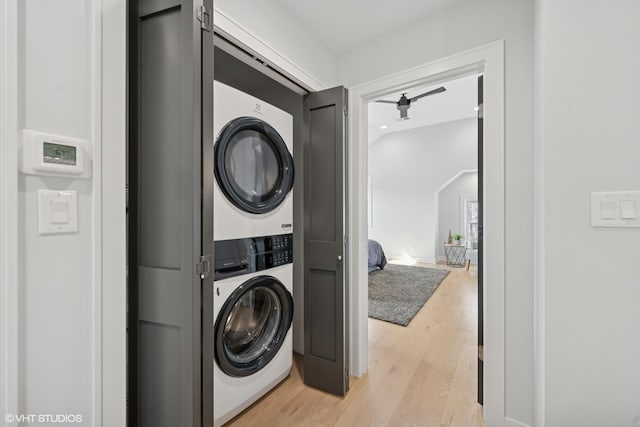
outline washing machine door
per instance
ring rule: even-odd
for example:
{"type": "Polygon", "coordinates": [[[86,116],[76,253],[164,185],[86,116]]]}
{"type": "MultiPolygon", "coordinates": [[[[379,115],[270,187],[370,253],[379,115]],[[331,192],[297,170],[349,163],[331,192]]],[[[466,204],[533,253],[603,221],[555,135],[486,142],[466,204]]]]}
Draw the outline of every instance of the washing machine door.
{"type": "Polygon", "coordinates": [[[215,176],[221,190],[232,204],[244,211],[255,214],[262,214],[272,211],[283,203],[294,182],[294,166],[292,157],[281,135],[265,121],[252,117],[240,117],[227,124],[220,133],[215,144],[215,176]]]}
{"type": "Polygon", "coordinates": [[[245,282],[234,291],[223,305],[217,317],[214,330],[214,352],[216,362],[222,371],[233,377],[242,377],[251,375],[266,366],[277,353],[284,341],[291,324],[293,316],[293,301],[291,295],[280,281],[271,276],[257,276],[245,282]]]}

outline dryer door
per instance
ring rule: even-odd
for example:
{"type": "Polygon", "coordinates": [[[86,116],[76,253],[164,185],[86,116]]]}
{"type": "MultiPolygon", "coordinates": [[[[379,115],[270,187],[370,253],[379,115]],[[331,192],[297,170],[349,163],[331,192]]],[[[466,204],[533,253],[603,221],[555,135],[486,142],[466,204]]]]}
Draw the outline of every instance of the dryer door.
{"type": "Polygon", "coordinates": [[[293,159],[282,137],[271,125],[257,118],[251,117],[240,117],[227,124],[220,133],[215,146],[215,176],[219,186],[227,198],[238,208],[250,213],[262,214],[272,211],[282,204],[293,185],[294,177],[293,159]]]}
{"type": "Polygon", "coordinates": [[[236,377],[248,376],[262,369],[275,356],[282,345],[292,322],[293,310],[293,301],[291,295],[280,281],[271,276],[257,276],[245,282],[235,290],[225,302],[217,317],[214,330],[214,349],[216,362],[222,371],[231,376],[236,377]]]}

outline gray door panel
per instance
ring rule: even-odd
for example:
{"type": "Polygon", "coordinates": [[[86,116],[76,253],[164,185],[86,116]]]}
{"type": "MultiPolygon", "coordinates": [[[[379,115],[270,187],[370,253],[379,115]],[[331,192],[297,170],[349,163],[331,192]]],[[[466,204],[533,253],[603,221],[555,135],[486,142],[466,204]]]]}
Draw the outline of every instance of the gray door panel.
{"type": "Polygon", "coordinates": [[[179,284],[183,276],[180,270],[172,270],[166,271],[159,268],[155,268],[139,267],[138,271],[139,289],[140,295],[144,295],[144,298],[140,299],[138,306],[138,316],[141,321],[146,320],[176,325],[182,325],[184,314],[175,308],[179,307],[189,302],[189,294],[185,292],[179,284]]]}
{"type": "Polygon", "coordinates": [[[348,327],[347,304],[348,288],[344,273],[345,197],[346,91],[343,86],[307,95],[304,102],[304,136],[303,140],[304,158],[304,251],[305,255],[304,270],[304,315],[305,319],[304,380],[307,385],[338,395],[345,395],[349,387],[348,374],[348,327]]]}
{"type": "Polygon", "coordinates": [[[212,123],[212,114],[203,121],[203,113],[213,96],[203,96],[204,80],[213,80],[212,67],[203,67],[202,46],[208,39],[197,18],[197,8],[202,0],[138,0],[130,2],[129,48],[130,52],[129,158],[130,210],[129,356],[128,392],[131,426],[201,426],[204,420],[212,420],[212,398],[211,381],[202,381],[203,376],[212,371],[203,359],[202,338],[208,326],[203,319],[212,308],[212,299],[206,299],[207,288],[211,292],[211,280],[202,280],[197,267],[202,254],[210,254],[212,249],[212,227],[203,227],[203,218],[211,222],[211,200],[202,195],[208,189],[203,180],[204,168],[203,152],[208,152],[204,137],[212,123]],[[211,405],[203,401],[204,394],[211,398],[211,405]],[[210,69],[210,76],[205,77],[202,71],[210,69]]]}
{"type": "Polygon", "coordinates": [[[184,4],[179,0],[138,0],[138,16],[142,17],[146,17],[151,15],[155,13],[166,11],[172,8],[181,6],[184,4]]]}
{"type": "Polygon", "coordinates": [[[180,340],[181,332],[178,327],[169,325],[164,322],[158,323],[140,321],[139,326],[141,360],[146,362],[140,366],[140,376],[145,379],[141,383],[140,413],[145,415],[140,425],[166,426],[167,427],[179,425],[180,403],[179,392],[181,388],[180,379],[180,371],[176,368],[180,363],[180,340]]]}
{"type": "Polygon", "coordinates": [[[179,117],[180,105],[174,100],[179,99],[180,89],[180,60],[161,47],[167,45],[170,50],[179,49],[180,33],[180,9],[174,8],[140,22],[140,63],[141,71],[147,78],[140,80],[140,99],[139,148],[140,158],[145,160],[140,165],[140,216],[145,219],[140,224],[140,260],[142,265],[163,268],[178,269],[180,265],[180,246],[171,243],[178,241],[180,216],[179,205],[172,202],[178,198],[182,189],[180,188],[179,169],[174,166],[175,161],[180,157],[185,147],[175,143],[180,137],[180,128],[175,126],[175,118],[179,117]],[[152,77],[150,70],[156,70],[152,77]]]}
{"type": "MultiPolygon", "coordinates": [[[[213,97],[214,59],[213,32],[202,31],[202,160],[202,254],[213,258],[213,193],[214,171],[213,97]]],[[[201,297],[202,304],[201,327],[201,344],[202,352],[201,356],[202,372],[202,426],[213,426],[213,408],[214,330],[213,305],[213,272],[203,279],[201,297]]],[[[207,10],[213,11],[213,0],[203,0],[207,10]]],[[[212,14],[209,19],[213,19],[212,14]]]]}
{"type": "MultiPolygon", "coordinates": [[[[308,286],[306,290],[309,295],[309,299],[314,303],[309,307],[309,318],[310,352],[305,354],[310,354],[331,363],[335,363],[339,357],[337,353],[338,347],[335,337],[340,322],[336,320],[337,309],[336,305],[342,303],[339,299],[339,294],[341,290],[338,288],[339,284],[335,272],[324,269],[310,269],[309,274],[308,286]]],[[[309,366],[306,370],[312,368],[309,366]]]]}

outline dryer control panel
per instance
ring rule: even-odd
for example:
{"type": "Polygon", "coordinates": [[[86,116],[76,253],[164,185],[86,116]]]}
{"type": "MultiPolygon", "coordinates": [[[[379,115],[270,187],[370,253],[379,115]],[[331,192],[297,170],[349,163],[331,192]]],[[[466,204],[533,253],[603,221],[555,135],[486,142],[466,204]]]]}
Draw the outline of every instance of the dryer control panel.
{"type": "Polygon", "coordinates": [[[293,234],[288,234],[216,241],[214,243],[214,281],[264,270],[293,262],[293,234]]]}

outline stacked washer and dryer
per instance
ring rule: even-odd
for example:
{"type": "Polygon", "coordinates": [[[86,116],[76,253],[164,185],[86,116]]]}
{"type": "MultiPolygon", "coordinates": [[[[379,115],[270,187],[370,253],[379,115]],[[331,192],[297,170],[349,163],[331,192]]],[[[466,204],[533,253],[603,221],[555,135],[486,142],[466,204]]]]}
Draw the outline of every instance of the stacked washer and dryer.
{"type": "Polygon", "coordinates": [[[291,115],[259,99],[219,82],[214,81],[214,133],[216,137],[214,149],[214,320],[214,426],[222,425],[257,400],[288,376],[292,365],[293,273],[293,205],[291,192],[294,180],[293,147],[293,119],[291,115]]]}

